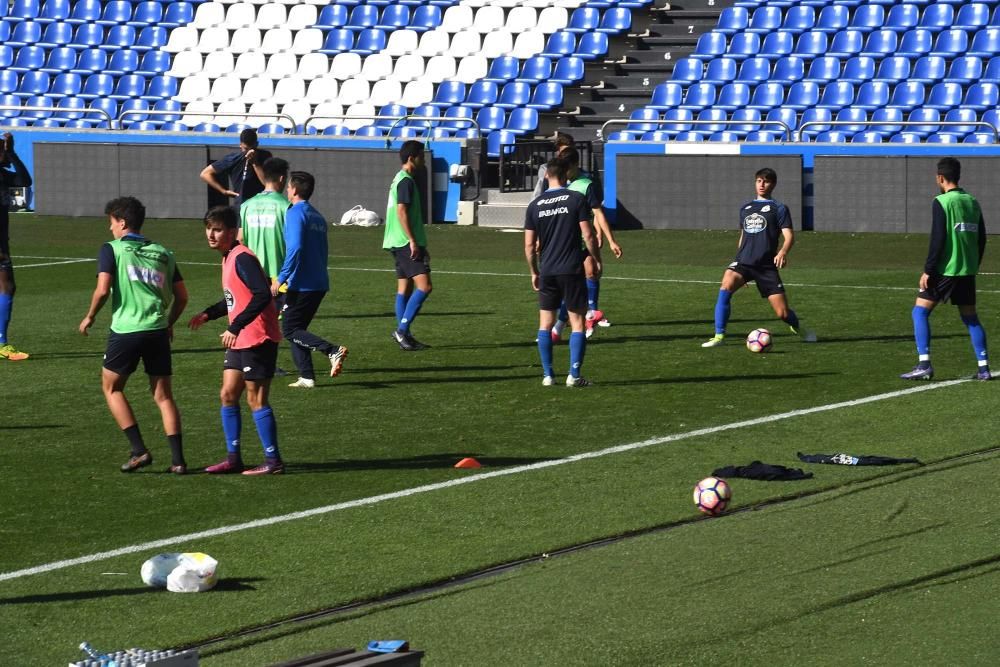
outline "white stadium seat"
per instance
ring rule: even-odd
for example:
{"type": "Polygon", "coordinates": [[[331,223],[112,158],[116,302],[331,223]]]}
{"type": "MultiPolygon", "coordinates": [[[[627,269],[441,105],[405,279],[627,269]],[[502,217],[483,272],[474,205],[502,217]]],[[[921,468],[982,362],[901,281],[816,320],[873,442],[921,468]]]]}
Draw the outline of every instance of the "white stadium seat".
{"type": "Polygon", "coordinates": [[[166,73],[176,78],[183,78],[202,71],[203,67],[202,55],[196,51],[187,50],[176,54],[173,59],[170,70],[166,73]]]}
{"type": "Polygon", "coordinates": [[[211,27],[203,30],[200,34],[197,50],[204,54],[219,50],[224,50],[228,48],[229,44],[229,31],[223,27],[211,27]]]}
{"type": "Polygon", "coordinates": [[[340,80],[343,81],[354,77],[360,73],[362,66],[362,59],[359,53],[348,52],[337,54],[333,59],[330,66],[330,73],[340,80]]]}
{"type": "Polygon", "coordinates": [[[357,103],[350,105],[346,110],[344,114],[352,118],[345,121],[343,124],[351,130],[354,131],[361,127],[372,124],[376,113],[375,107],[369,103],[357,103]]]}
{"type": "Polygon", "coordinates": [[[436,84],[456,76],[456,61],[453,56],[445,54],[431,57],[425,64],[424,78],[436,84]]]}
{"type": "Polygon", "coordinates": [[[505,21],[504,11],[500,6],[488,5],[477,9],[472,29],[482,34],[503,28],[505,21]]]}
{"type": "MultiPolygon", "coordinates": [[[[220,114],[233,113],[245,114],[247,109],[245,103],[240,100],[228,100],[217,104],[216,112],[220,114]]],[[[247,123],[246,115],[239,116],[218,116],[218,121],[220,125],[239,124],[247,123]]]]}
{"type": "Polygon", "coordinates": [[[324,76],[316,78],[309,82],[306,94],[306,100],[313,104],[330,103],[335,103],[339,104],[338,100],[339,82],[331,73],[324,76]]]}
{"type": "Polygon", "coordinates": [[[326,74],[329,72],[330,60],[326,54],[320,53],[309,53],[304,55],[299,59],[297,72],[300,77],[307,81],[326,74]]]}
{"type": "Polygon", "coordinates": [[[450,34],[442,30],[438,29],[428,31],[422,34],[420,38],[418,47],[416,52],[420,55],[427,57],[447,53],[450,41],[450,34]]]}
{"type": "Polygon", "coordinates": [[[543,9],[538,17],[537,29],[547,35],[551,34],[566,27],[569,22],[569,14],[566,8],[550,6],[543,9]]]}
{"type": "Polygon", "coordinates": [[[402,97],[402,83],[393,79],[383,79],[375,82],[372,86],[369,102],[377,107],[385,106],[387,104],[399,102],[402,97]]]}
{"type": "Polygon", "coordinates": [[[306,86],[304,81],[296,76],[277,80],[275,84],[274,94],[272,99],[279,104],[286,104],[293,101],[300,100],[304,100],[306,91],[306,86]]]}
{"type": "Polygon", "coordinates": [[[419,40],[419,33],[412,30],[405,29],[393,31],[388,38],[386,47],[383,52],[395,57],[413,53],[417,51],[419,40]]]}
{"type": "Polygon", "coordinates": [[[422,80],[408,82],[403,91],[400,103],[411,109],[431,101],[434,95],[434,89],[433,85],[430,81],[422,80]]]}
{"type": "Polygon", "coordinates": [[[171,31],[167,44],[162,47],[165,52],[172,53],[179,53],[183,51],[196,49],[198,43],[199,37],[197,29],[191,26],[181,26],[171,31]]]}
{"type": "Polygon", "coordinates": [[[226,10],[225,6],[220,3],[210,2],[206,2],[197,6],[193,21],[189,25],[198,30],[203,30],[209,28],[223,25],[225,21],[225,14],[226,10]]]}
{"type": "Polygon", "coordinates": [[[513,50],[513,37],[511,33],[506,30],[497,30],[484,35],[481,51],[481,55],[487,58],[492,59],[498,58],[509,53],[513,50]]]}
{"type": "Polygon", "coordinates": [[[295,74],[297,70],[297,59],[294,53],[288,52],[282,52],[268,56],[266,68],[264,72],[269,78],[277,80],[295,74]]]}
{"type": "Polygon", "coordinates": [[[260,51],[253,51],[241,54],[237,57],[234,69],[234,73],[241,79],[248,79],[266,70],[266,64],[265,57],[260,51]]]}
{"type": "Polygon", "coordinates": [[[392,73],[392,78],[404,83],[420,79],[425,75],[425,62],[423,57],[415,54],[408,54],[400,57],[396,60],[392,73]]]}
{"type": "MultiPolygon", "coordinates": [[[[296,127],[302,127],[307,119],[312,115],[312,110],[310,104],[304,100],[296,100],[285,103],[281,108],[281,113],[291,117],[296,127]]],[[[282,118],[277,121],[288,129],[295,129],[288,125],[287,119],[282,118]]]]}
{"type": "Polygon", "coordinates": [[[368,80],[355,77],[346,80],[341,83],[338,95],[338,101],[344,105],[352,105],[369,99],[370,93],[370,86],[368,80]]]}
{"type": "Polygon", "coordinates": [[[251,103],[259,101],[272,99],[274,92],[274,88],[273,81],[269,78],[260,74],[245,81],[243,88],[241,99],[251,103]]]}
{"type": "Polygon", "coordinates": [[[318,11],[315,5],[303,4],[299,4],[291,7],[288,13],[286,25],[289,29],[294,31],[309,28],[315,25],[318,17],[318,11]]]}
{"type": "Polygon", "coordinates": [[[469,55],[478,54],[482,47],[480,33],[469,30],[456,33],[452,36],[451,43],[448,50],[449,54],[457,58],[461,58],[469,55]]]}
{"type": "Polygon", "coordinates": [[[243,27],[253,26],[256,18],[256,7],[248,2],[239,2],[229,6],[225,16],[225,20],[223,24],[227,29],[234,30],[243,27]]]}
{"type": "Polygon", "coordinates": [[[535,8],[519,6],[512,9],[507,15],[505,27],[510,33],[517,33],[535,28],[537,24],[537,16],[535,8]]]}
{"type": "Polygon", "coordinates": [[[444,12],[440,28],[450,33],[456,33],[466,29],[472,26],[474,19],[474,15],[473,8],[466,5],[459,4],[448,7],[444,12]]]}
{"type": "Polygon", "coordinates": [[[270,3],[261,6],[258,10],[254,26],[261,30],[266,31],[275,28],[282,27],[286,27],[287,11],[284,5],[276,3],[270,3]]]}
{"type": "Polygon", "coordinates": [[[235,61],[232,53],[229,50],[213,51],[205,56],[204,64],[202,70],[209,78],[214,79],[234,72],[235,66],[235,61]]]}
{"type": "Polygon", "coordinates": [[[197,99],[187,103],[184,108],[185,113],[183,117],[183,122],[191,127],[201,123],[209,123],[214,122],[214,115],[215,107],[213,103],[206,99],[197,99]]]}
{"type": "Polygon", "coordinates": [[[291,50],[293,39],[291,31],[286,28],[273,28],[266,31],[262,39],[260,50],[266,54],[271,54],[291,50]]]}
{"type": "Polygon", "coordinates": [[[201,99],[206,99],[210,91],[210,82],[207,76],[200,74],[194,74],[183,79],[180,84],[178,92],[175,96],[175,99],[183,103],[201,99]]]}
{"type": "Polygon", "coordinates": [[[229,74],[213,80],[208,100],[217,103],[229,100],[240,99],[242,94],[243,81],[233,74],[229,74]]]}
{"type": "Polygon", "coordinates": [[[522,60],[529,58],[542,52],[544,48],[545,40],[544,34],[538,31],[526,31],[517,35],[511,55],[522,60]]]}
{"type": "Polygon", "coordinates": [[[238,28],[232,35],[230,50],[237,55],[248,52],[259,50],[261,45],[261,35],[259,30],[253,27],[238,28]]]}
{"type": "Polygon", "coordinates": [[[307,28],[295,31],[291,52],[298,55],[303,55],[312,53],[318,51],[323,45],[324,35],[319,29],[313,28],[307,28]]]}
{"type": "Polygon", "coordinates": [[[344,110],[341,104],[337,102],[321,102],[313,109],[313,114],[316,118],[310,122],[309,126],[320,131],[331,125],[342,124],[344,120],[337,118],[330,118],[344,115],[344,110]]]}
{"type": "Polygon", "coordinates": [[[249,124],[258,125],[277,121],[278,105],[272,100],[263,100],[252,103],[248,110],[248,117],[247,121],[249,124]]]}
{"type": "Polygon", "coordinates": [[[392,74],[393,68],[393,63],[392,59],[388,54],[382,53],[376,53],[365,57],[360,75],[365,80],[372,82],[387,78],[392,74]]]}
{"type": "Polygon", "coordinates": [[[458,66],[455,79],[463,82],[467,84],[471,84],[487,76],[488,68],[487,59],[480,55],[473,55],[461,59],[458,66]]]}

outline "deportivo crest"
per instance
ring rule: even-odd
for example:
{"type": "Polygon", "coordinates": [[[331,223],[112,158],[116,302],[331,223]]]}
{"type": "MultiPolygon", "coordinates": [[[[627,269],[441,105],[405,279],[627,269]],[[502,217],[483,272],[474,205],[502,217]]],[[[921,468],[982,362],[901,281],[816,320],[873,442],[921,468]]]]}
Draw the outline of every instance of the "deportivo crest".
{"type": "Polygon", "coordinates": [[[744,218],[743,225],[745,232],[752,234],[758,233],[767,228],[767,219],[762,215],[760,213],[754,212],[744,218]]]}
{"type": "Polygon", "coordinates": [[[227,308],[227,310],[232,310],[234,306],[235,302],[234,296],[228,289],[224,289],[224,296],[227,308]]]}

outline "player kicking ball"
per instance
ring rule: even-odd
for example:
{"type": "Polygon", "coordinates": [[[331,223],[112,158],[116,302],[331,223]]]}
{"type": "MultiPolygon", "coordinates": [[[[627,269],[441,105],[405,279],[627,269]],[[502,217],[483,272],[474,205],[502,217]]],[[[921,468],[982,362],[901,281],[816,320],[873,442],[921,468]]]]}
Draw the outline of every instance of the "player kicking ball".
{"type": "Polygon", "coordinates": [[[785,205],[771,197],[777,183],[777,173],[771,168],[764,168],[755,173],[755,199],[742,205],[740,211],[740,225],[741,231],[736,258],[724,271],[715,309],[715,335],[701,346],[706,348],[718,346],[724,342],[727,324],[730,317],[732,295],[748,282],[754,281],[761,296],[767,299],[778,317],[806,342],[816,342],[816,335],[803,327],[795,312],[789,308],[779,271],[787,265],[787,255],[795,241],[790,213],[785,205]]]}
{"type": "Polygon", "coordinates": [[[188,325],[194,331],[209,321],[228,315],[229,325],[220,337],[225,353],[221,393],[221,419],[227,447],[227,459],[204,470],[210,474],[268,475],[285,472],[278,446],[276,420],[269,402],[269,389],[275,371],[280,334],[277,315],[268,280],[258,259],[248,248],[237,241],[239,220],[233,208],[218,206],[209,210],[204,218],[206,238],[210,247],[223,255],[222,280],[224,299],[194,316],[188,325]],[[241,417],[240,400],[245,390],[266,459],[262,465],[245,470],[241,455],[241,417]]]}

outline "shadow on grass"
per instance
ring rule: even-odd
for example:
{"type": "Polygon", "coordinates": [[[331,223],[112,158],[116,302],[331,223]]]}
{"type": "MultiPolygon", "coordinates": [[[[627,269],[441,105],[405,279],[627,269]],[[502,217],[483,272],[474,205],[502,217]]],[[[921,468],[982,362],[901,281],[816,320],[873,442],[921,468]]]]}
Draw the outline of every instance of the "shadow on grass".
{"type": "MultiPolygon", "coordinates": [[[[395,320],[396,316],[394,312],[386,311],[377,313],[350,313],[338,314],[340,313],[318,315],[313,319],[373,319],[384,318],[388,320],[395,320]]],[[[494,315],[496,311],[447,311],[443,312],[430,310],[426,311],[421,310],[420,315],[421,319],[429,317],[470,316],[494,315]]]]}
{"type": "Polygon", "coordinates": [[[620,381],[601,381],[599,386],[625,386],[663,384],[710,383],[717,382],[750,381],[763,381],[797,379],[807,379],[838,374],[831,372],[819,372],[813,373],[761,374],[749,374],[714,376],[669,377],[641,379],[632,379],[620,381]]]}
{"type": "Polygon", "coordinates": [[[438,384],[491,383],[517,381],[527,379],[537,379],[541,376],[537,373],[530,374],[508,375],[473,376],[451,377],[444,378],[440,377],[415,377],[382,381],[365,381],[341,382],[321,386],[317,384],[316,389],[322,389],[349,386],[353,386],[371,389],[385,389],[400,385],[419,384],[438,384]]]}
{"type": "Polygon", "coordinates": [[[529,457],[489,457],[467,452],[457,452],[455,453],[441,453],[401,458],[377,459],[339,459],[323,462],[298,462],[286,463],[286,469],[291,473],[335,472],[365,470],[430,469],[440,469],[453,468],[458,461],[467,457],[474,457],[486,468],[497,468],[532,464],[556,459],[552,457],[547,458],[529,457]]]}
{"type": "Polygon", "coordinates": [[[49,424],[27,425],[14,425],[0,424],[0,430],[29,430],[52,429],[59,429],[68,428],[68,425],[60,424],[49,424]]]}
{"type": "MultiPolygon", "coordinates": [[[[164,589],[158,589],[145,586],[121,589],[104,589],[30,595],[7,598],[0,598],[0,604],[31,604],[72,601],[147,594],[159,594],[164,589]]],[[[257,589],[249,582],[257,582],[265,579],[257,577],[239,579],[229,578],[220,580],[212,591],[248,591],[257,589]]]]}

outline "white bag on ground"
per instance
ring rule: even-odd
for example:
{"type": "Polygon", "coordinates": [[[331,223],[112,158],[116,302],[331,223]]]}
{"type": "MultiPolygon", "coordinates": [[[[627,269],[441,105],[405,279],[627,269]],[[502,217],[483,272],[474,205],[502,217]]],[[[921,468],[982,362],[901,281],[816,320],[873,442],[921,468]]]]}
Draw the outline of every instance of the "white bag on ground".
{"type": "Polygon", "coordinates": [[[359,204],[350,209],[341,216],[340,225],[373,226],[377,226],[382,224],[382,220],[380,216],[373,211],[366,209],[359,204]]]}
{"type": "Polygon", "coordinates": [[[208,591],[217,584],[217,572],[218,561],[204,553],[192,552],[190,553],[166,553],[155,556],[144,563],[141,570],[142,579],[147,585],[155,587],[166,587],[169,591],[186,593],[208,591]]]}

